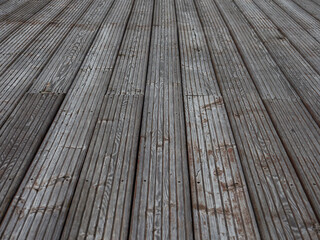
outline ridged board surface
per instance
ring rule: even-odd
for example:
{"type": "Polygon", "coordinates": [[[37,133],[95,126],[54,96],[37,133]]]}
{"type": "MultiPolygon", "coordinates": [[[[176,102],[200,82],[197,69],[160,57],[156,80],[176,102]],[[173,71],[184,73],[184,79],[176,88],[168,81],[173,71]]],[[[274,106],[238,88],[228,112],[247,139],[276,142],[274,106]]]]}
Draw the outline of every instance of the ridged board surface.
{"type": "Polygon", "coordinates": [[[76,80],[67,95],[50,129],[28,171],[4,219],[5,224],[0,226],[0,236],[4,238],[13,237],[17,239],[33,238],[50,239],[56,239],[60,236],[74,191],[99,113],[104,95],[107,89],[120,44],[128,19],[132,2],[124,0],[117,2],[104,22],[77,75],[76,80]]]}
{"type": "Polygon", "coordinates": [[[177,29],[174,4],[174,0],[155,1],[152,36],[146,86],[145,99],[140,137],[140,144],[133,202],[130,233],[129,239],[192,239],[192,226],[190,192],[188,174],[187,156],[181,82],[177,44],[177,29]]]}
{"type": "Polygon", "coordinates": [[[186,119],[187,139],[191,185],[193,201],[193,216],[196,239],[260,239],[248,192],[248,189],[244,178],[242,168],[224,103],[215,75],[205,37],[194,3],[190,0],[177,0],[177,17],[179,32],[179,42],[185,111],[186,119]]]}
{"type": "Polygon", "coordinates": [[[320,239],[320,4],[320,0],[0,0],[0,239],[196,239],[320,239]]]}

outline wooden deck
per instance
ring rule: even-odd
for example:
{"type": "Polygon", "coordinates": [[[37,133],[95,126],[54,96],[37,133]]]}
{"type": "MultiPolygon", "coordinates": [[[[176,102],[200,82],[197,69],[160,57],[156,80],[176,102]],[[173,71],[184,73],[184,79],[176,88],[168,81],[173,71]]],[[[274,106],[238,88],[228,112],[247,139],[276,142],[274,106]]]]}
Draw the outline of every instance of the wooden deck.
{"type": "Polygon", "coordinates": [[[320,239],[320,0],[0,0],[0,239],[234,239],[320,239]]]}

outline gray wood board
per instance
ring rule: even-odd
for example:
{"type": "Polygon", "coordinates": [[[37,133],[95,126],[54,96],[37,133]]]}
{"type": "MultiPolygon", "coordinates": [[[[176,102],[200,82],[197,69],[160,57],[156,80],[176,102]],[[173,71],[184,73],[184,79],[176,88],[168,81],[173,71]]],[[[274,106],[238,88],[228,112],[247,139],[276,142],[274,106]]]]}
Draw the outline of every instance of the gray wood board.
{"type": "Polygon", "coordinates": [[[3,217],[7,209],[27,170],[35,155],[37,150],[41,143],[63,99],[63,95],[43,94],[26,94],[21,103],[6,122],[0,131],[0,198],[0,222],[3,217]]]}
{"type": "Polygon", "coordinates": [[[232,36],[215,3],[211,1],[196,1],[196,3],[205,32],[221,90],[225,101],[229,118],[239,151],[251,198],[259,226],[260,233],[264,239],[277,239],[283,237],[295,238],[294,237],[309,239],[317,236],[316,230],[318,222],[288,157],[259,94],[244,63],[232,36]]]}
{"type": "Polygon", "coordinates": [[[239,10],[232,1],[228,0],[222,1],[216,0],[228,24],[230,30],[243,58],[266,108],[287,151],[292,163],[295,168],[305,190],[317,215],[320,215],[320,184],[319,180],[320,166],[318,159],[320,159],[320,129],[312,118],[300,99],[291,87],[282,71],[270,55],[265,47],[239,10]],[[274,103],[279,103],[282,108],[277,107],[274,103]]]}
{"type": "Polygon", "coordinates": [[[83,6],[82,4],[79,4],[80,0],[57,0],[51,2],[40,11],[27,21],[23,24],[13,33],[9,37],[4,39],[4,41],[0,42],[0,74],[2,74],[5,69],[12,64],[13,61],[33,42],[35,38],[41,36],[41,32],[48,26],[52,28],[56,26],[63,25],[64,23],[68,23],[68,18],[72,17],[77,15],[79,13],[72,11],[72,7],[76,7],[76,5],[83,6]],[[68,13],[67,15],[62,13],[68,13]]]}
{"type": "Polygon", "coordinates": [[[12,13],[17,9],[22,6],[27,4],[30,1],[28,0],[7,0],[6,2],[2,2],[0,6],[0,20],[5,17],[12,13]]]}
{"type": "Polygon", "coordinates": [[[146,74],[147,70],[153,6],[153,1],[145,0],[136,0],[132,11],[113,72],[103,103],[84,165],[70,209],[62,237],[66,239],[82,239],[94,237],[102,239],[127,239],[128,235],[131,206],[138,147],[142,108],[143,104],[146,74]]]}
{"type": "MultiPolygon", "coordinates": [[[[92,0],[86,0],[82,1],[75,1],[70,5],[69,11],[64,12],[62,19],[61,18],[60,24],[50,26],[32,42],[28,49],[22,52],[4,72],[0,76],[0,126],[5,122],[7,117],[8,117],[20,100],[24,93],[28,90],[50,58],[54,53],[63,40],[86,10],[91,7],[92,0]]],[[[44,79],[40,77],[37,81],[41,81],[44,79]]],[[[48,91],[44,87],[42,91],[48,91]]],[[[92,9],[88,12],[92,14],[92,9]]]]}
{"type": "Polygon", "coordinates": [[[256,0],[252,0],[268,17],[277,27],[280,32],[285,36],[289,39],[289,40],[296,48],[305,58],[316,71],[320,74],[320,43],[316,40],[301,26],[288,15],[285,11],[280,8],[272,1],[256,0]]]}
{"type": "Polygon", "coordinates": [[[35,14],[43,9],[51,0],[46,0],[40,1],[34,0],[36,1],[31,1],[17,9],[17,10],[11,13],[6,17],[0,17],[0,41],[2,41],[11,34],[20,26],[25,23],[28,19],[32,18],[35,14]]]}
{"type": "Polygon", "coordinates": [[[292,0],[302,8],[308,12],[314,17],[319,20],[320,20],[320,6],[312,1],[313,0],[302,0],[304,1],[298,0],[292,0]]]}
{"type": "Polygon", "coordinates": [[[290,42],[277,28],[267,16],[251,1],[243,1],[235,0],[235,2],[263,43],[274,60],[285,75],[287,79],[297,93],[312,115],[319,126],[320,124],[320,76],[296,49],[290,42]]]}
{"type": "Polygon", "coordinates": [[[319,42],[320,42],[320,30],[319,32],[320,26],[320,22],[306,11],[294,2],[291,0],[273,0],[275,3],[291,16],[292,20],[293,19],[300,25],[312,36],[319,42]]]}
{"type": "Polygon", "coordinates": [[[78,73],[61,107],[23,181],[14,199],[11,204],[0,228],[0,236],[4,238],[13,237],[17,239],[33,238],[50,239],[58,239],[62,231],[64,223],[87,151],[99,113],[105,92],[106,92],[120,45],[126,26],[131,7],[132,1],[123,0],[116,2],[103,24],[78,73]]]}
{"type": "MultiPolygon", "coordinates": [[[[3,135],[5,139],[0,147],[5,147],[2,157],[2,161],[7,162],[15,169],[9,170],[15,173],[19,171],[18,178],[6,183],[7,174],[0,181],[7,185],[1,191],[1,198],[10,199],[15,192],[6,188],[18,189],[22,179],[28,167],[19,167],[22,163],[26,166],[32,161],[34,154],[37,150],[44,136],[43,129],[47,129],[53,119],[43,120],[46,115],[50,116],[54,116],[57,111],[57,107],[65,96],[53,88],[57,82],[64,82],[65,87],[63,93],[67,92],[92,42],[101,24],[112,4],[112,1],[96,0],[87,10],[87,11],[79,21],[78,24],[83,23],[79,26],[74,28],[64,43],[60,46],[45,69],[50,69],[51,75],[44,70],[36,80],[40,84],[45,81],[47,88],[40,91],[33,92],[29,90],[26,94],[22,94],[28,89],[27,78],[31,79],[29,84],[30,86],[36,72],[40,71],[41,67],[33,67],[31,59],[26,65],[21,64],[22,69],[30,68],[35,70],[35,71],[12,74],[8,77],[11,82],[17,81],[16,87],[11,92],[14,101],[6,100],[5,114],[9,119],[5,120],[3,114],[0,122],[4,124],[1,130],[7,132],[3,135]],[[24,118],[28,109],[40,106],[47,103],[48,104],[46,112],[40,111],[32,111],[32,117],[36,124],[37,128],[42,129],[37,136],[33,131],[34,127],[28,118],[24,118]],[[45,96],[49,99],[52,94],[59,94],[59,98],[55,102],[45,101],[46,97],[33,97],[36,96],[45,96]],[[49,79],[55,81],[48,88],[49,79]],[[15,144],[13,147],[8,143],[15,144]],[[27,129],[31,129],[29,133],[27,129]],[[20,139],[22,135],[24,139],[20,139]],[[5,146],[7,142],[9,146],[5,146]]],[[[6,200],[6,202],[0,205],[2,216],[4,213],[9,200],[6,200]]],[[[11,93],[6,88],[6,91],[1,91],[1,93],[11,93]]],[[[44,64],[42,58],[40,58],[39,64],[44,64]]],[[[8,168],[4,163],[3,170],[8,168]]]]}
{"type": "Polygon", "coordinates": [[[173,0],[155,1],[151,46],[142,123],[134,197],[130,233],[130,239],[192,239],[192,224],[191,215],[192,211],[188,175],[188,168],[182,93],[177,36],[177,29],[174,4],[173,0]]]}
{"type": "Polygon", "coordinates": [[[179,42],[181,61],[181,68],[184,98],[184,105],[186,118],[187,138],[192,194],[194,229],[196,239],[221,239],[225,238],[238,239],[260,239],[256,222],[248,192],[248,187],[245,181],[239,156],[226,111],[211,61],[210,55],[206,40],[196,8],[192,0],[177,0],[177,18],[179,33],[179,42]]]}

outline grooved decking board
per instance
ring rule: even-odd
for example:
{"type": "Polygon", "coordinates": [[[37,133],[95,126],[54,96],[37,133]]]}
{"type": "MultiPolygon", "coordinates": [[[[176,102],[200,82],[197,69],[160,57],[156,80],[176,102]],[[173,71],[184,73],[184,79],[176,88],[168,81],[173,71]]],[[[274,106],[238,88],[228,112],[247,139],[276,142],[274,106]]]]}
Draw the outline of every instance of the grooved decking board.
{"type": "MultiPolygon", "coordinates": [[[[6,68],[8,68],[17,57],[32,43],[34,39],[41,36],[41,32],[48,26],[52,28],[59,25],[58,23],[63,26],[65,23],[68,27],[68,19],[69,15],[73,16],[78,14],[77,12],[73,12],[69,5],[74,6],[75,2],[79,4],[80,0],[56,0],[51,2],[47,5],[40,11],[27,21],[23,24],[13,33],[9,37],[4,39],[4,41],[0,42],[0,74],[2,74],[6,68]],[[70,13],[68,15],[62,14],[66,12],[70,13]],[[61,21],[64,15],[64,22],[61,21]]],[[[80,6],[84,6],[81,3],[80,6]]]]}
{"type": "Polygon", "coordinates": [[[0,126],[3,124],[23,95],[26,91],[39,93],[44,92],[66,93],[88,50],[103,18],[110,8],[113,2],[112,0],[86,0],[84,1],[75,1],[73,5],[60,18],[60,25],[54,26],[49,26],[12,64],[1,76],[0,85],[0,114],[1,118],[0,122],[0,126]],[[67,25],[65,17],[71,21],[67,25]]]}
{"type": "Polygon", "coordinates": [[[179,53],[177,47],[177,27],[173,0],[155,1],[152,37],[144,106],[143,113],[135,188],[132,211],[130,234],[130,239],[192,239],[192,229],[190,191],[188,177],[187,155],[183,109],[181,81],[179,67],[179,53]]]}
{"type": "Polygon", "coordinates": [[[228,24],[230,30],[240,51],[260,95],[284,145],[301,181],[317,215],[320,215],[320,150],[320,130],[298,96],[296,96],[295,92],[288,83],[284,75],[271,57],[266,49],[246,20],[234,3],[229,0],[222,1],[216,0],[218,5],[228,24]],[[285,109],[277,106],[286,106],[285,109]]]}
{"type": "Polygon", "coordinates": [[[269,116],[247,70],[236,45],[215,3],[211,1],[195,1],[204,28],[218,80],[225,102],[229,118],[236,141],[244,171],[260,232],[263,239],[296,238],[302,238],[307,239],[318,238],[317,232],[318,222],[288,157],[269,116]]]}
{"type": "MultiPolygon", "coordinates": [[[[106,17],[111,8],[114,3],[114,0],[95,0],[94,2],[73,27],[44,68],[37,78],[33,81],[32,85],[28,91],[36,93],[46,91],[44,92],[66,93],[72,83],[76,74],[92,43],[103,21],[106,17]]],[[[30,72],[27,76],[31,76],[30,72]]]]}
{"type": "Polygon", "coordinates": [[[26,21],[46,6],[51,0],[42,0],[44,1],[32,0],[34,1],[29,1],[29,2],[8,15],[8,17],[4,18],[0,18],[0,41],[2,41],[12,33],[20,26],[26,21]]]}
{"type": "Polygon", "coordinates": [[[45,94],[26,94],[18,108],[12,114],[0,131],[0,204],[0,221],[6,212],[6,209],[10,203],[23,178],[26,171],[48,129],[62,101],[63,97],[62,95],[45,94]]]}
{"type": "MultiPolygon", "coordinates": [[[[0,176],[0,183],[5,184],[0,191],[0,218],[4,215],[6,207],[18,188],[26,171],[34,156],[43,138],[57,111],[57,107],[62,101],[64,97],[62,93],[66,93],[87,51],[99,27],[106,15],[113,1],[96,0],[84,15],[79,21],[80,27],[76,27],[60,48],[62,50],[57,52],[45,68],[52,72],[49,75],[46,70],[41,73],[37,80],[39,84],[45,82],[44,86],[48,85],[53,86],[60,85],[57,83],[64,82],[65,86],[62,91],[56,91],[53,87],[44,91],[39,91],[23,94],[28,87],[19,88],[21,97],[14,95],[17,102],[22,98],[11,114],[7,121],[0,121],[5,123],[0,131],[6,131],[1,142],[0,148],[4,148],[1,159],[2,164],[2,167],[8,174],[11,170],[13,176],[17,174],[17,178],[9,177],[13,179],[8,181],[8,175],[0,176]],[[29,105],[33,108],[43,107],[47,103],[47,109],[34,110],[29,118],[25,117],[29,105]],[[52,94],[59,94],[56,100],[52,103],[52,94]],[[42,129],[34,132],[33,122],[36,123],[36,129],[42,129]],[[14,143],[13,147],[10,145],[6,146],[7,143],[14,143]],[[48,121],[44,116],[49,115],[48,121]]],[[[33,78],[32,73],[28,73],[13,75],[15,80],[19,83],[28,78],[33,78]]],[[[9,109],[13,111],[14,107],[13,102],[7,102],[11,108],[9,109]]],[[[13,89],[13,93],[18,93],[17,89],[13,89]]],[[[22,68],[33,68],[27,65],[22,68]]]]}
{"type": "Polygon", "coordinates": [[[280,8],[272,1],[258,0],[253,0],[255,3],[268,17],[277,27],[279,31],[289,39],[289,40],[313,67],[320,75],[320,43],[315,39],[302,27],[296,22],[285,12],[280,8]]]}
{"type": "Polygon", "coordinates": [[[64,239],[81,239],[94,237],[102,239],[128,239],[129,221],[134,183],[134,178],[136,167],[136,160],[144,95],[146,73],[148,62],[149,47],[153,9],[153,1],[147,0],[136,0],[128,24],[126,33],[123,40],[109,85],[95,129],[84,165],[71,206],[62,237],[64,239]]]}
{"type": "Polygon", "coordinates": [[[295,3],[308,12],[314,17],[319,20],[320,20],[320,6],[312,1],[313,0],[302,0],[304,1],[298,0],[293,0],[295,3]]]}
{"type": "Polygon", "coordinates": [[[224,104],[216,79],[205,37],[194,3],[190,0],[177,0],[177,17],[179,33],[179,41],[181,60],[181,64],[187,132],[188,153],[189,157],[190,178],[192,191],[192,202],[195,237],[197,239],[218,239],[222,238],[239,239],[260,239],[259,233],[249,197],[248,190],[243,174],[240,160],[224,104]]]}
{"type": "Polygon", "coordinates": [[[3,1],[0,6],[0,20],[6,17],[11,13],[13,12],[20,7],[26,4],[30,0],[8,0],[5,2],[3,1]]]}
{"type": "Polygon", "coordinates": [[[54,53],[65,37],[70,31],[75,24],[92,3],[93,0],[76,0],[69,5],[69,7],[61,16],[61,18],[56,19],[57,25],[48,26],[48,28],[41,34],[35,40],[25,51],[21,53],[9,67],[0,76],[0,114],[1,118],[0,122],[0,126],[2,125],[15,107],[23,95],[29,88],[32,83],[54,53]]]}
{"type": "Polygon", "coordinates": [[[31,239],[35,238],[46,239],[56,239],[60,236],[78,179],[99,113],[105,92],[106,92],[117,55],[124,33],[133,1],[117,1],[105,20],[76,77],[61,107],[25,177],[14,199],[11,204],[0,228],[0,234],[1,238],[31,239]]]}
{"type": "Polygon", "coordinates": [[[202,239],[320,239],[320,186],[320,32],[320,0],[15,0],[0,0],[0,239],[202,239]]]}
{"type": "Polygon", "coordinates": [[[239,8],[251,25],[273,58],[287,78],[287,79],[294,88],[314,118],[318,125],[320,125],[320,76],[303,57],[278,30],[277,28],[259,8],[251,1],[247,1],[235,0],[235,2],[239,8]]]}
{"type": "Polygon", "coordinates": [[[292,1],[293,0],[273,0],[275,3],[291,16],[292,20],[293,19],[300,25],[312,36],[319,42],[320,40],[320,22],[303,9],[292,1]]]}

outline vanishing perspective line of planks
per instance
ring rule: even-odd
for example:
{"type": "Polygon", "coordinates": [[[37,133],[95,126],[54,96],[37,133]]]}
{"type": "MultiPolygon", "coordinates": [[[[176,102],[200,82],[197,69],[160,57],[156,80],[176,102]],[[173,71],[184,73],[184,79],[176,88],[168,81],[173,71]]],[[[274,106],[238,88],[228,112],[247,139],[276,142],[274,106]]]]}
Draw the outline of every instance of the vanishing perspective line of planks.
{"type": "Polygon", "coordinates": [[[0,0],[0,239],[289,239],[320,239],[320,0],[45,0],[0,0]]]}

